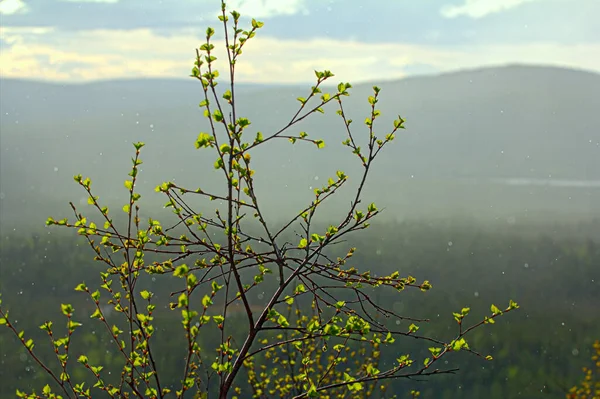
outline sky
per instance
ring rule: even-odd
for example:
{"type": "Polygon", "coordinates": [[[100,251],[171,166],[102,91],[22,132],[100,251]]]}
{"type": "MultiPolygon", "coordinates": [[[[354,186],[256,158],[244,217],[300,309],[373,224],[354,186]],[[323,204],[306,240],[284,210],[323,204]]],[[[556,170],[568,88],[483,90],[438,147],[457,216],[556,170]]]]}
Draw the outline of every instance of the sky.
{"type": "MultiPolygon", "coordinates": [[[[237,80],[241,82],[294,84],[313,81],[314,70],[331,70],[339,81],[361,82],[508,64],[552,65],[600,72],[600,25],[596,22],[600,11],[600,0],[379,0],[368,2],[364,0],[230,0],[226,6],[242,13],[242,24],[249,27],[250,17],[262,21],[266,24],[247,45],[237,67],[237,80]]],[[[189,76],[197,48],[203,43],[207,26],[213,26],[219,34],[216,38],[218,62],[224,60],[222,26],[216,17],[220,10],[220,0],[0,0],[0,76],[41,80],[77,82],[123,78],[155,77],[182,78],[189,76]]]]}

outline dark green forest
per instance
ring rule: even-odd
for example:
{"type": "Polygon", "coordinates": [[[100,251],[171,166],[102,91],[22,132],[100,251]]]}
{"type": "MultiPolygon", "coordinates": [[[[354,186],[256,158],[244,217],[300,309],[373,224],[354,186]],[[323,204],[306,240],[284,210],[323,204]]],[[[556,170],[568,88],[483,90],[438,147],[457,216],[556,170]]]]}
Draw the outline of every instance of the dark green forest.
{"type": "MultiPolygon", "coordinates": [[[[588,364],[593,342],[600,337],[597,309],[600,298],[600,220],[568,224],[539,223],[519,224],[484,223],[480,221],[430,219],[375,224],[367,231],[354,235],[348,244],[359,248],[352,263],[361,269],[381,274],[395,270],[431,281],[433,289],[427,292],[390,292],[378,290],[377,301],[391,307],[399,313],[418,314],[431,320],[420,327],[428,333],[446,339],[451,334],[452,312],[469,305],[476,318],[486,313],[490,303],[503,304],[510,296],[520,304],[520,310],[490,326],[475,330],[470,339],[471,345],[495,359],[490,362],[465,353],[458,353],[449,359],[461,369],[456,375],[435,376],[422,380],[399,380],[391,382],[390,390],[406,398],[412,389],[419,389],[423,398],[560,398],[581,379],[581,368],[588,364]]],[[[1,290],[4,305],[19,329],[24,329],[36,342],[36,348],[51,366],[56,361],[49,342],[39,327],[46,320],[60,321],[60,303],[74,304],[75,315],[84,325],[76,333],[71,350],[76,356],[84,350],[91,360],[118,376],[120,364],[106,332],[99,323],[88,318],[94,307],[87,296],[73,290],[83,280],[92,288],[100,285],[99,274],[103,265],[93,261],[93,253],[82,238],[60,229],[41,229],[34,233],[16,233],[3,235],[0,246],[1,290]]],[[[156,324],[158,329],[154,347],[158,353],[159,367],[166,381],[177,383],[183,355],[180,351],[183,337],[178,314],[168,310],[169,295],[178,289],[176,280],[147,278],[142,284],[155,293],[157,305],[156,324]]],[[[40,388],[49,382],[46,375],[35,365],[8,329],[0,329],[0,398],[13,397],[17,388],[40,388]]],[[[201,347],[213,347],[218,337],[203,333],[201,347]]],[[[408,340],[401,344],[409,350],[423,350],[415,343],[408,340]]],[[[383,352],[380,362],[394,361],[396,354],[383,352]]],[[[72,367],[73,376],[85,376],[85,370],[72,367]]]]}

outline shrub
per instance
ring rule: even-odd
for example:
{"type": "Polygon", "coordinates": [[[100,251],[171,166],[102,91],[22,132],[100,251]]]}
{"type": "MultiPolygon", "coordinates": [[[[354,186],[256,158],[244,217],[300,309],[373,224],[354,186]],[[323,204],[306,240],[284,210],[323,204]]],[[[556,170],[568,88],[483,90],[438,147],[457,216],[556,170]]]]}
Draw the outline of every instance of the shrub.
{"type": "Polygon", "coordinates": [[[594,352],[591,358],[593,365],[592,367],[584,367],[582,370],[584,375],[581,381],[570,389],[566,396],[567,399],[595,399],[600,398],[600,341],[596,341],[593,346],[594,352]]]}
{"type": "Polygon", "coordinates": [[[98,211],[101,222],[90,221],[71,203],[76,220],[48,218],[47,224],[75,228],[95,252],[95,259],[106,266],[97,289],[82,282],[74,289],[88,296],[94,306],[90,317],[104,326],[122,363],[121,373],[108,374],[95,357],[70,351],[75,334],[82,324],[76,320],[74,307],[67,303],[61,305],[67,329],[62,335],[50,320],[41,325],[51,342],[56,360],[51,366],[37,354],[33,340],[17,329],[6,310],[0,307],[0,321],[17,336],[35,362],[52,378],[53,386],[47,385],[38,393],[17,392],[19,397],[38,398],[107,396],[113,398],[205,397],[212,392],[222,399],[230,397],[346,397],[350,392],[353,397],[387,396],[385,381],[395,378],[411,378],[453,373],[458,370],[441,362],[453,352],[466,351],[491,361],[470,347],[466,339],[468,333],[519,307],[512,300],[504,311],[492,304],[490,315],[467,326],[469,307],[454,313],[458,331],[451,340],[441,340],[418,332],[427,319],[401,315],[373,299],[376,290],[430,290],[431,283],[395,272],[381,276],[349,265],[357,248],[351,247],[336,255],[336,248],[348,234],[369,228],[369,222],[381,213],[375,204],[364,206],[362,200],[371,167],[382,150],[390,144],[404,127],[405,119],[398,117],[383,135],[375,129],[380,88],[373,87],[364,134],[356,134],[342,104],[352,85],[342,82],[331,92],[324,92],[333,72],[315,71],[316,81],[286,126],[271,134],[250,133],[251,123],[236,106],[235,71],[244,46],[264,24],[253,19],[249,30],[241,29],[239,12],[228,13],[222,2],[220,19],[224,28],[229,80],[227,91],[218,92],[212,28],[206,30],[206,41],[197,51],[191,76],[201,84],[204,98],[200,104],[211,130],[199,134],[194,145],[200,150],[211,149],[216,157],[214,169],[223,175],[225,193],[183,188],[174,182],[161,183],[155,190],[164,195],[177,220],[168,228],[154,218],[143,224],[140,217],[139,194],[136,190],[143,143],[135,143],[132,169],[125,183],[129,198],[121,217],[114,217],[93,192],[91,179],[75,175],[75,181],[87,192],[89,204],[98,211]],[[257,148],[281,139],[300,144],[307,143],[322,149],[326,143],[305,133],[289,134],[290,127],[336,103],[346,137],[342,144],[354,154],[362,169],[345,217],[322,229],[315,223],[320,207],[351,180],[343,171],[337,171],[323,187],[315,189],[313,201],[277,228],[267,221],[256,192],[251,153],[257,148]],[[157,314],[165,305],[180,313],[184,357],[179,381],[164,381],[153,344],[161,335],[157,314]],[[181,288],[171,296],[177,300],[162,304],[152,291],[141,287],[147,274],[155,278],[176,279],[181,288]],[[194,209],[193,197],[221,203],[212,216],[194,209]],[[378,364],[381,350],[399,352],[394,364],[378,364]],[[407,340],[424,343],[425,354],[415,345],[406,348],[398,343],[407,340]],[[88,379],[73,371],[76,363],[88,373],[88,379]],[[201,347],[200,338],[205,342],[216,340],[215,346],[201,347]],[[234,313],[241,308],[241,318],[234,313]]]}

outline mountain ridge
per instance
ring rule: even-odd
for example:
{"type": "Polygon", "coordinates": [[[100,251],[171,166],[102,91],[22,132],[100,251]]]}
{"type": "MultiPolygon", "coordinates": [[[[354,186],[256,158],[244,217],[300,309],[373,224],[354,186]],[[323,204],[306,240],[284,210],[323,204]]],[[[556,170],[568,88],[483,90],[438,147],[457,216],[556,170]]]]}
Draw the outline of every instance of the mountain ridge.
{"type": "MultiPolygon", "coordinates": [[[[381,136],[399,113],[406,119],[407,130],[402,132],[376,163],[369,188],[372,199],[403,214],[469,212],[505,217],[537,212],[589,215],[600,215],[600,190],[594,187],[585,188],[533,186],[506,187],[492,182],[496,179],[520,178],[525,179],[600,180],[600,84],[600,74],[555,67],[510,66],[501,68],[485,68],[436,76],[382,81],[379,107],[383,114],[375,129],[381,136]]],[[[27,91],[7,90],[4,83],[0,95],[1,108],[0,205],[17,213],[27,209],[43,207],[44,201],[67,202],[81,194],[70,177],[78,173],[90,175],[99,189],[112,193],[119,176],[126,176],[133,141],[146,141],[143,190],[150,194],[155,185],[174,178],[193,185],[218,186],[217,174],[203,172],[200,180],[196,171],[211,171],[214,159],[196,151],[192,146],[198,133],[209,128],[198,106],[203,94],[198,82],[182,80],[173,85],[168,80],[156,85],[143,81],[128,85],[98,83],[72,86],[51,86],[32,83],[27,91]]],[[[259,186],[271,199],[273,210],[279,203],[272,193],[285,192],[293,198],[288,205],[292,210],[310,200],[313,188],[340,168],[353,176],[361,170],[355,158],[340,142],[344,139],[343,126],[332,105],[326,109],[326,115],[317,115],[291,128],[290,133],[308,132],[311,137],[325,139],[327,149],[320,151],[305,143],[275,142],[267,153],[259,150],[255,158],[259,186]]],[[[297,96],[307,96],[311,86],[245,88],[242,84],[238,97],[239,113],[251,119],[250,136],[258,130],[267,135],[285,125],[298,108],[297,96]]],[[[373,90],[368,83],[354,85],[345,107],[349,116],[361,122],[368,113],[369,106],[366,100],[373,90]]],[[[358,121],[354,129],[366,131],[358,121]]]]}
{"type": "MultiPolygon", "coordinates": [[[[512,69],[541,69],[581,73],[600,76],[600,71],[583,68],[577,68],[570,66],[562,66],[551,64],[517,63],[507,63],[476,67],[468,67],[436,72],[411,74],[399,78],[383,79],[370,79],[353,83],[355,85],[369,85],[408,80],[437,77],[441,77],[490,71],[498,71],[512,69]]],[[[188,82],[190,77],[183,78],[177,77],[143,77],[139,78],[123,77],[72,82],[55,80],[49,80],[14,77],[4,77],[0,76],[0,81],[15,82],[53,85],[58,86],[82,86],[99,85],[107,83],[112,84],[126,84],[139,81],[169,83],[172,82],[188,82]]],[[[237,82],[236,85],[242,86],[249,86],[258,88],[271,87],[302,87],[313,82],[308,81],[297,83],[280,83],[276,82],[268,84],[264,83],[244,82],[237,82]]]]}

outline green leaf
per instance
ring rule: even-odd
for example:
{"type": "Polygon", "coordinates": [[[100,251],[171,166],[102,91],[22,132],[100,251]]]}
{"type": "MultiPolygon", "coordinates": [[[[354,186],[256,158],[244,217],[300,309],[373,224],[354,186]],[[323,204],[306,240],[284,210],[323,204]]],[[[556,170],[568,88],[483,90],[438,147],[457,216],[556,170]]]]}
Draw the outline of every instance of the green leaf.
{"type": "Polygon", "coordinates": [[[213,145],[214,139],[215,138],[211,135],[203,132],[201,132],[198,137],[195,144],[196,149],[205,148],[213,145]]]}
{"type": "Polygon", "coordinates": [[[141,297],[145,300],[148,300],[152,295],[153,294],[146,290],[144,290],[140,292],[141,297]]]}
{"type": "Polygon", "coordinates": [[[469,345],[468,344],[464,338],[460,338],[451,342],[450,345],[453,351],[459,351],[464,348],[467,349],[469,349],[469,345]]]}
{"type": "Polygon", "coordinates": [[[393,344],[395,342],[395,338],[392,336],[391,332],[388,332],[386,336],[385,341],[386,343],[393,344]]]}
{"type": "Polygon", "coordinates": [[[208,307],[208,306],[213,304],[213,302],[211,298],[207,295],[205,295],[202,300],[202,304],[204,307],[208,307]]]}
{"type": "Polygon", "coordinates": [[[252,19],[252,26],[254,29],[258,29],[264,26],[264,23],[256,20],[254,19],[252,19]]]}
{"type": "Polygon", "coordinates": [[[187,285],[189,288],[194,287],[196,286],[197,282],[197,276],[191,273],[187,275],[187,285]]]}
{"type": "Polygon", "coordinates": [[[86,285],[84,284],[86,283],[80,283],[75,289],[75,291],[86,291],[87,289],[86,285]]]}
{"type": "Polygon", "coordinates": [[[99,319],[103,318],[101,311],[97,308],[90,317],[91,318],[95,318],[99,319]]]}
{"type": "MultiPolygon", "coordinates": [[[[51,331],[51,328],[53,323],[51,321],[47,321],[39,327],[41,329],[45,331],[51,331]]],[[[0,319],[0,325],[1,323],[2,325],[1,321],[4,319],[0,319]]]]}
{"type": "Polygon", "coordinates": [[[188,297],[185,292],[181,294],[180,294],[178,298],[178,307],[187,307],[189,303],[188,297]]]}
{"type": "Polygon", "coordinates": [[[69,304],[61,304],[61,309],[62,313],[66,316],[70,316],[74,311],[74,308],[69,304]]]}
{"type": "Polygon", "coordinates": [[[502,312],[498,307],[493,304],[492,304],[490,308],[493,315],[502,314],[502,312]]]}
{"type": "Polygon", "coordinates": [[[186,275],[189,271],[189,269],[187,265],[183,264],[181,265],[176,267],[175,271],[174,271],[173,275],[177,277],[182,277],[186,275]]]}
{"type": "Polygon", "coordinates": [[[69,319],[68,325],[68,329],[71,331],[73,331],[78,327],[82,325],[81,323],[70,320],[69,319]]]}
{"type": "Polygon", "coordinates": [[[223,119],[223,115],[220,110],[219,111],[218,109],[213,112],[213,119],[217,122],[221,122],[223,119]]]}
{"type": "Polygon", "coordinates": [[[311,235],[311,241],[315,242],[319,242],[323,241],[325,237],[323,237],[318,234],[315,233],[311,235]]]}
{"type": "Polygon", "coordinates": [[[367,367],[367,374],[370,376],[374,376],[380,373],[380,369],[379,371],[373,364],[368,364],[367,367]]]}
{"type": "MultiPolygon", "coordinates": [[[[356,392],[362,390],[363,388],[363,384],[359,382],[355,382],[346,385],[348,390],[352,392],[356,392]]],[[[355,381],[355,378],[351,377],[348,373],[344,373],[343,377],[345,382],[350,382],[355,381]]]]}
{"type": "Polygon", "coordinates": [[[318,398],[319,396],[316,386],[312,383],[311,384],[309,389],[307,392],[307,397],[312,398],[318,398]]]}
{"type": "Polygon", "coordinates": [[[319,323],[317,319],[313,319],[308,325],[307,327],[307,331],[310,333],[311,333],[319,329],[320,326],[319,323]]]}
{"type": "Polygon", "coordinates": [[[407,366],[409,366],[411,363],[412,365],[412,360],[409,359],[410,355],[403,355],[396,359],[400,365],[407,366]]]}
{"type": "Polygon", "coordinates": [[[280,313],[277,319],[277,324],[282,327],[288,327],[289,325],[289,324],[288,320],[282,315],[280,313]]]}
{"type": "Polygon", "coordinates": [[[98,373],[103,369],[103,366],[92,366],[90,367],[93,372],[97,374],[98,373]]]}
{"type": "Polygon", "coordinates": [[[147,315],[140,313],[138,313],[137,316],[138,320],[142,323],[143,323],[149,320],[149,317],[147,315]]]}
{"type": "Polygon", "coordinates": [[[211,283],[212,291],[216,293],[224,286],[219,285],[216,281],[214,281],[211,283]]]}
{"type": "Polygon", "coordinates": [[[397,120],[394,120],[394,128],[404,128],[403,123],[406,121],[399,116],[397,120]]]}
{"type": "Polygon", "coordinates": [[[428,349],[430,352],[434,357],[439,355],[443,349],[434,347],[429,347],[428,349]]]}
{"type": "Polygon", "coordinates": [[[347,83],[342,82],[340,83],[339,83],[337,87],[339,93],[345,93],[347,90],[348,89],[352,88],[352,86],[351,84],[346,82],[347,83]]]}
{"type": "Polygon", "coordinates": [[[431,289],[432,287],[432,286],[428,280],[426,280],[421,284],[420,289],[422,291],[427,291],[431,289]]]}
{"type": "Polygon", "coordinates": [[[251,123],[249,119],[241,117],[242,118],[238,118],[237,123],[241,128],[244,128],[250,125],[251,123]]]}

